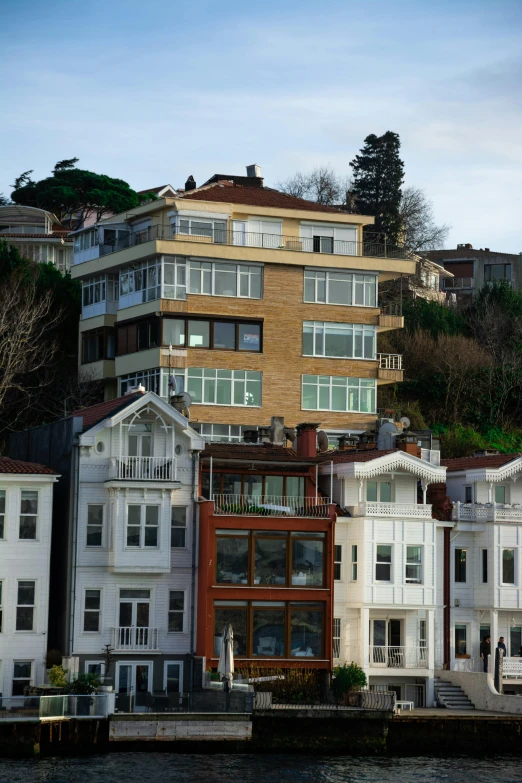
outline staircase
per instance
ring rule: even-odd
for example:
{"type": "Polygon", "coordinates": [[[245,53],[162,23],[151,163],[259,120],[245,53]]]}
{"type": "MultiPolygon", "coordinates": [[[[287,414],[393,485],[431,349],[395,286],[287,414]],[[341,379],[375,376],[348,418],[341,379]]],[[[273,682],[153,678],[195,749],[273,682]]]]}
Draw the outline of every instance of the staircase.
{"type": "Polygon", "coordinates": [[[468,710],[475,710],[474,706],[461,687],[448,682],[442,682],[438,676],[434,681],[435,698],[437,703],[441,706],[451,709],[468,710]]]}

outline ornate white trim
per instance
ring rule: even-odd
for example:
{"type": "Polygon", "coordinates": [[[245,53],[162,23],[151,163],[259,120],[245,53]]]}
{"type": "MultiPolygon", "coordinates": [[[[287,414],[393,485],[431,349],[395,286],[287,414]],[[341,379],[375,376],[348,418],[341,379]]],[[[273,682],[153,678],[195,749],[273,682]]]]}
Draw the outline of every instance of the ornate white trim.
{"type": "Polygon", "coordinates": [[[466,482],[499,482],[511,477],[515,481],[522,472],[522,458],[518,457],[507,463],[503,466],[496,468],[491,468],[473,469],[466,471],[466,482]]]}
{"type": "MultiPolygon", "coordinates": [[[[434,466],[427,462],[405,452],[398,451],[364,462],[341,463],[333,467],[338,478],[348,477],[363,478],[370,478],[398,470],[404,470],[415,475],[429,483],[445,482],[446,476],[446,468],[434,466]]],[[[324,470],[320,472],[326,473],[328,471],[324,470]]]]}

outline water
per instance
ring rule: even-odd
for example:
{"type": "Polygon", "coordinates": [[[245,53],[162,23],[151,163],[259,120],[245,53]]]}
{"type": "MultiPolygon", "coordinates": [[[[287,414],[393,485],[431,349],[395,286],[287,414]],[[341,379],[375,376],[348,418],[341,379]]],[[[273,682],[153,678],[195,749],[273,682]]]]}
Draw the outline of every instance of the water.
{"type": "Polygon", "coordinates": [[[440,783],[522,783],[522,759],[502,757],[479,759],[464,757],[440,758],[396,758],[302,757],[286,755],[199,755],[156,753],[118,753],[113,755],[75,758],[50,758],[39,760],[0,760],[0,783],[440,783]]]}

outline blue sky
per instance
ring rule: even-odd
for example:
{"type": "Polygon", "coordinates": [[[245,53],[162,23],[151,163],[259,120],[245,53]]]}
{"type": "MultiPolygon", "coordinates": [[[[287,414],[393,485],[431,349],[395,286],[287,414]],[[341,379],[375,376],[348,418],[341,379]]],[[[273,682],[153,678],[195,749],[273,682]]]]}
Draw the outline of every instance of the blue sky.
{"type": "Polygon", "coordinates": [[[165,183],[180,187],[191,173],[199,184],[214,173],[243,173],[246,164],[258,162],[268,185],[319,165],[330,165],[344,175],[367,134],[392,130],[400,133],[407,183],[423,188],[433,202],[437,221],[453,226],[446,246],[464,242],[510,252],[522,252],[522,3],[518,0],[481,1],[405,0],[351,0],[238,2],[103,0],[21,0],[3,5],[0,33],[0,192],[9,193],[15,176],[30,168],[38,178],[48,175],[57,160],[77,156],[81,167],[126,179],[136,190],[165,183]]]}

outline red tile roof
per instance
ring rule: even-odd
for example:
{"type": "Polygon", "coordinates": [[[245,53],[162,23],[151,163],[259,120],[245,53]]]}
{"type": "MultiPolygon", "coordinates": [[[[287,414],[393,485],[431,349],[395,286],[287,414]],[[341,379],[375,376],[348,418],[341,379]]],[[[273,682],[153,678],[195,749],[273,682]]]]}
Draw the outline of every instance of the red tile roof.
{"type": "Polygon", "coordinates": [[[399,451],[398,449],[384,450],[368,449],[366,450],[342,451],[330,451],[326,452],[321,455],[326,462],[343,463],[365,462],[370,461],[394,452],[399,451]]]}
{"type": "Polygon", "coordinates": [[[519,452],[512,454],[498,454],[477,456],[463,457],[441,460],[441,466],[445,466],[448,472],[471,470],[477,468],[498,468],[522,456],[519,452]]]}
{"type": "Polygon", "coordinates": [[[88,430],[96,424],[123,409],[143,395],[143,392],[135,392],[115,399],[96,404],[85,408],[76,410],[70,414],[71,417],[75,416],[79,416],[83,417],[83,431],[88,430]]]}
{"type": "Polygon", "coordinates": [[[0,240],[4,238],[22,238],[27,240],[40,239],[62,239],[65,241],[72,243],[73,239],[67,236],[69,230],[65,229],[63,231],[48,233],[44,233],[38,234],[34,233],[30,234],[24,233],[4,232],[0,234],[0,240]]]}
{"type": "Polygon", "coordinates": [[[205,186],[198,189],[186,192],[181,196],[184,200],[188,199],[235,204],[251,206],[269,207],[341,214],[340,210],[336,208],[319,204],[303,199],[288,195],[274,189],[263,187],[247,187],[235,184],[230,181],[220,181],[209,186],[205,186]]]}
{"type": "Polygon", "coordinates": [[[260,461],[292,461],[309,462],[306,458],[298,457],[296,453],[293,449],[282,446],[270,444],[226,443],[207,443],[204,450],[200,455],[204,458],[214,457],[212,459],[237,460],[244,460],[245,462],[260,461]]]}
{"type": "Polygon", "coordinates": [[[40,464],[15,460],[5,457],[0,457],[0,474],[35,474],[58,475],[56,471],[50,468],[40,464]]]}

